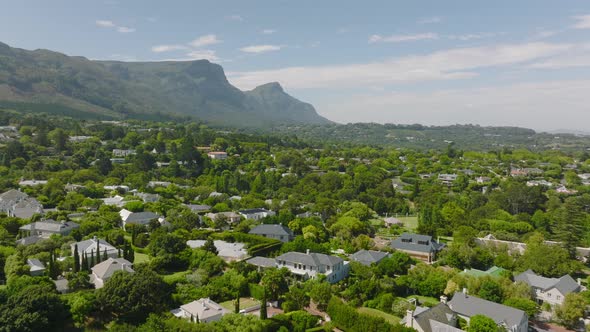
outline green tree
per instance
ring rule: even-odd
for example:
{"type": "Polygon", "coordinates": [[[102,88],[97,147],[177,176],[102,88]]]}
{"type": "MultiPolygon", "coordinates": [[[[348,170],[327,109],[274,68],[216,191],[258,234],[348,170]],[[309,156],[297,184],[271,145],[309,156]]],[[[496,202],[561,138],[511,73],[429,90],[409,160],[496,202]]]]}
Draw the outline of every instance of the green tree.
{"type": "Polygon", "coordinates": [[[561,324],[568,328],[572,329],[578,326],[580,322],[580,319],[584,317],[584,310],[587,304],[587,303],[583,296],[577,293],[571,293],[567,295],[566,294],[563,304],[556,309],[556,313],[557,317],[561,324]]]}
{"type": "Polygon", "coordinates": [[[475,315],[470,318],[469,325],[467,332],[499,332],[499,329],[496,323],[490,318],[486,316],[482,315],[475,315]]]}
{"type": "Polygon", "coordinates": [[[332,296],[332,292],[331,285],[327,282],[317,282],[312,288],[311,294],[311,298],[320,310],[324,310],[327,308],[328,304],[332,296]]]}
{"type": "Polygon", "coordinates": [[[43,285],[33,285],[8,298],[7,302],[0,306],[0,331],[4,332],[19,331],[36,331],[57,330],[63,328],[65,308],[55,290],[43,285]]]}

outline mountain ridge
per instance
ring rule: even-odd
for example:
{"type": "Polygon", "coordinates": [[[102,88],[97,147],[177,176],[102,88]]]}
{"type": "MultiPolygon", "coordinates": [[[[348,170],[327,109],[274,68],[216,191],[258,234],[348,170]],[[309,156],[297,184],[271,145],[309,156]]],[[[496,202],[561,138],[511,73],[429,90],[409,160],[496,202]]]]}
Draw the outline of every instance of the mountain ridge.
{"type": "Polygon", "coordinates": [[[164,116],[191,117],[216,125],[244,127],[261,127],[287,124],[327,124],[332,122],[318,114],[311,104],[300,101],[286,93],[279,83],[273,82],[259,86],[249,91],[242,91],[229,83],[222,66],[205,60],[148,62],[131,62],[92,60],[79,56],[70,56],[50,50],[40,49],[31,51],[12,47],[0,42],[0,107],[10,107],[24,110],[42,105],[42,109],[52,109],[62,107],[75,115],[77,110],[86,117],[107,118],[135,118],[164,116]]]}

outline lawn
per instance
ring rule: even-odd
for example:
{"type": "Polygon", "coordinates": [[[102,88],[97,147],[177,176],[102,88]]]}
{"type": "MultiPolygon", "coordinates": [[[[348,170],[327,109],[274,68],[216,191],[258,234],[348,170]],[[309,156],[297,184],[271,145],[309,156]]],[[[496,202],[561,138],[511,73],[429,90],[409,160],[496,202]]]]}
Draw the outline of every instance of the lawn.
{"type": "Polygon", "coordinates": [[[170,283],[183,279],[183,277],[187,274],[191,272],[189,271],[180,271],[175,273],[167,275],[162,275],[163,278],[165,282],[170,283]]]}
{"type": "Polygon", "coordinates": [[[388,322],[392,324],[396,324],[400,322],[401,318],[398,317],[384,312],[376,309],[364,307],[361,307],[356,310],[360,313],[366,314],[375,317],[379,317],[383,318],[388,322]]]}
{"type": "MultiPolygon", "coordinates": [[[[241,297],[243,298],[240,298],[240,310],[241,310],[252,307],[256,305],[260,304],[260,302],[254,299],[249,298],[245,297],[241,297]]],[[[234,308],[234,305],[233,300],[231,300],[220,303],[221,306],[233,312],[234,308]]]]}
{"type": "Polygon", "coordinates": [[[136,252],[134,252],[134,263],[136,264],[140,263],[149,262],[150,258],[149,255],[136,252]]]}
{"type": "Polygon", "coordinates": [[[418,224],[418,218],[414,216],[415,217],[398,217],[396,218],[403,222],[404,226],[404,228],[406,228],[412,231],[413,231],[417,228],[418,224]]]}
{"type": "Polygon", "coordinates": [[[412,296],[408,296],[407,299],[413,298],[417,299],[420,304],[423,304],[428,303],[432,305],[437,305],[435,304],[439,303],[439,299],[433,298],[435,297],[431,297],[416,295],[410,295],[412,296]]]}

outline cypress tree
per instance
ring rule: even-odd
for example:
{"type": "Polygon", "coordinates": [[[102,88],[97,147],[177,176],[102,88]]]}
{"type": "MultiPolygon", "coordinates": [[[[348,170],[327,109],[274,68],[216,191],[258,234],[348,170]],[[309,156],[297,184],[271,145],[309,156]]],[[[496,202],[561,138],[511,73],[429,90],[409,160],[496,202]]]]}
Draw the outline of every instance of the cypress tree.
{"type": "Polygon", "coordinates": [[[260,315],[260,319],[262,320],[266,320],[267,318],[267,300],[266,287],[263,287],[263,293],[261,301],[260,315]]]}
{"type": "Polygon", "coordinates": [[[132,246],[133,245],[129,245],[129,251],[127,260],[132,263],[134,262],[134,250],[132,246]]]}
{"type": "Polygon", "coordinates": [[[103,255],[103,261],[106,261],[108,258],[107,252],[107,248],[105,247],[103,255]]]}
{"type": "Polygon", "coordinates": [[[90,256],[89,265],[89,269],[95,265],[95,257],[94,250],[92,250],[90,256]]]}
{"type": "Polygon", "coordinates": [[[74,272],[76,272],[76,273],[80,271],[80,258],[78,250],[78,248],[77,244],[75,244],[74,253],[74,272]]]}
{"type": "Polygon", "coordinates": [[[95,264],[97,264],[101,262],[100,251],[99,244],[100,240],[98,239],[97,239],[96,255],[95,260],[95,264]]]}

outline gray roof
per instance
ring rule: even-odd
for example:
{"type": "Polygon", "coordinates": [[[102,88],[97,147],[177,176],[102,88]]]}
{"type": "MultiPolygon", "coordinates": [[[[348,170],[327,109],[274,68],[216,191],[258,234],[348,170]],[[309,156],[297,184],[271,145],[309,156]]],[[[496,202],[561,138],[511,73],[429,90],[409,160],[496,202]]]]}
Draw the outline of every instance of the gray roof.
{"type": "Polygon", "coordinates": [[[147,211],[145,212],[135,212],[130,214],[125,221],[127,223],[148,223],[152,220],[157,219],[160,217],[158,214],[151,212],[147,211]]]}
{"type": "Polygon", "coordinates": [[[264,268],[275,267],[276,267],[276,263],[275,259],[257,256],[256,256],[247,260],[246,262],[252,265],[264,268]]]}
{"type": "Polygon", "coordinates": [[[99,241],[99,248],[101,255],[104,251],[106,247],[107,253],[115,251],[118,252],[118,250],[103,239],[89,239],[75,243],[71,243],[71,247],[73,251],[76,244],[78,246],[78,250],[80,254],[86,251],[90,253],[95,251],[97,244],[97,240],[99,241]]]}
{"type": "Polygon", "coordinates": [[[447,326],[452,327],[456,322],[456,314],[450,309],[448,305],[440,303],[435,306],[429,309],[415,313],[414,316],[415,323],[419,325],[423,332],[438,332],[439,330],[432,327],[432,322],[437,323],[447,326]]]}
{"type": "Polygon", "coordinates": [[[403,233],[399,238],[395,239],[391,242],[391,247],[395,249],[413,251],[429,253],[433,252],[437,252],[441,250],[445,245],[437,242],[433,240],[431,236],[425,235],[416,234],[408,233],[403,233]]]}
{"type": "Polygon", "coordinates": [[[388,253],[379,251],[369,250],[360,250],[350,256],[350,260],[356,261],[364,265],[368,266],[374,263],[377,263],[389,255],[388,253]]]}
{"type": "Polygon", "coordinates": [[[203,298],[183,305],[180,308],[192,315],[201,319],[205,320],[213,316],[220,315],[224,315],[231,312],[220,305],[213,301],[208,298],[203,298]]]}
{"type": "Polygon", "coordinates": [[[250,214],[263,213],[267,213],[272,212],[272,211],[262,208],[252,208],[254,209],[249,209],[239,210],[238,212],[242,214],[250,214]]]}
{"type": "Polygon", "coordinates": [[[26,237],[16,240],[16,245],[22,245],[26,246],[32,244],[34,244],[42,240],[43,240],[47,239],[38,235],[32,235],[34,236],[30,236],[26,237]]]}
{"type": "Polygon", "coordinates": [[[29,258],[31,259],[27,259],[27,263],[30,267],[30,271],[41,271],[45,270],[45,266],[44,265],[39,259],[35,258],[29,258]]]}
{"type": "Polygon", "coordinates": [[[265,235],[289,236],[291,237],[293,236],[293,232],[287,227],[279,224],[262,224],[257,226],[249,232],[250,234],[265,235]]]}
{"type": "Polygon", "coordinates": [[[309,266],[315,266],[315,267],[323,265],[328,266],[334,266],[344,261],[339,257],[317,253],[309,253],[309,254],[297,252],[288,252],[275,258],[278,260],[295,263],[302,264],[309,266]]]}
{"type": "Polygon", "coordinates": [[[581,288],[573,278],[569,275],[565,275],[560,278],[548,278],[538,275],[531,270],[528,270],[515,277],[515,281],[523,281],[532,287],[539,288],[545,291],[550,289],[555,288],[560,291],[564,295],[573,292],[578,292],[581,288]]]}
{"type": "Polygon", "coordinates": [[[33,229],[37,231],[42,231],[46,232],[59,233],[67,232],[79,227],[79,224],[70,221],[66,222],[60,222],[50,219],[46,220],[31,223],[20,227],[21,230],[25,230],[32,231],[33,229]]]}
{"type": "Polygon", "coordinates": [[[471,317],[479,314],[487,316],[493,320],[498,324],[504,324],[508,327],[517,326],[524,320],[529,319],[524,311],[507,306],[462,293],[458,291],[448,303],[448,305],[453,311],[462,316],[471,317]]]}
{"type": "Polygon", "coordinates": [[[136,272],[132,268],[132,263],[123,258],[109,258],[102,262],[97,264],[92,268],[92,272],[99,278],[104,280],[109,278],[117,271],[121,270],[130,273],[136,272]]]}
{"type": "Polygon", "coordinates": [[[202,205],[192,204],[188,204],[190,205],[185,205],[194,212],[207,211],[211,209],[211,206],[207,205],[202,205]]]}

